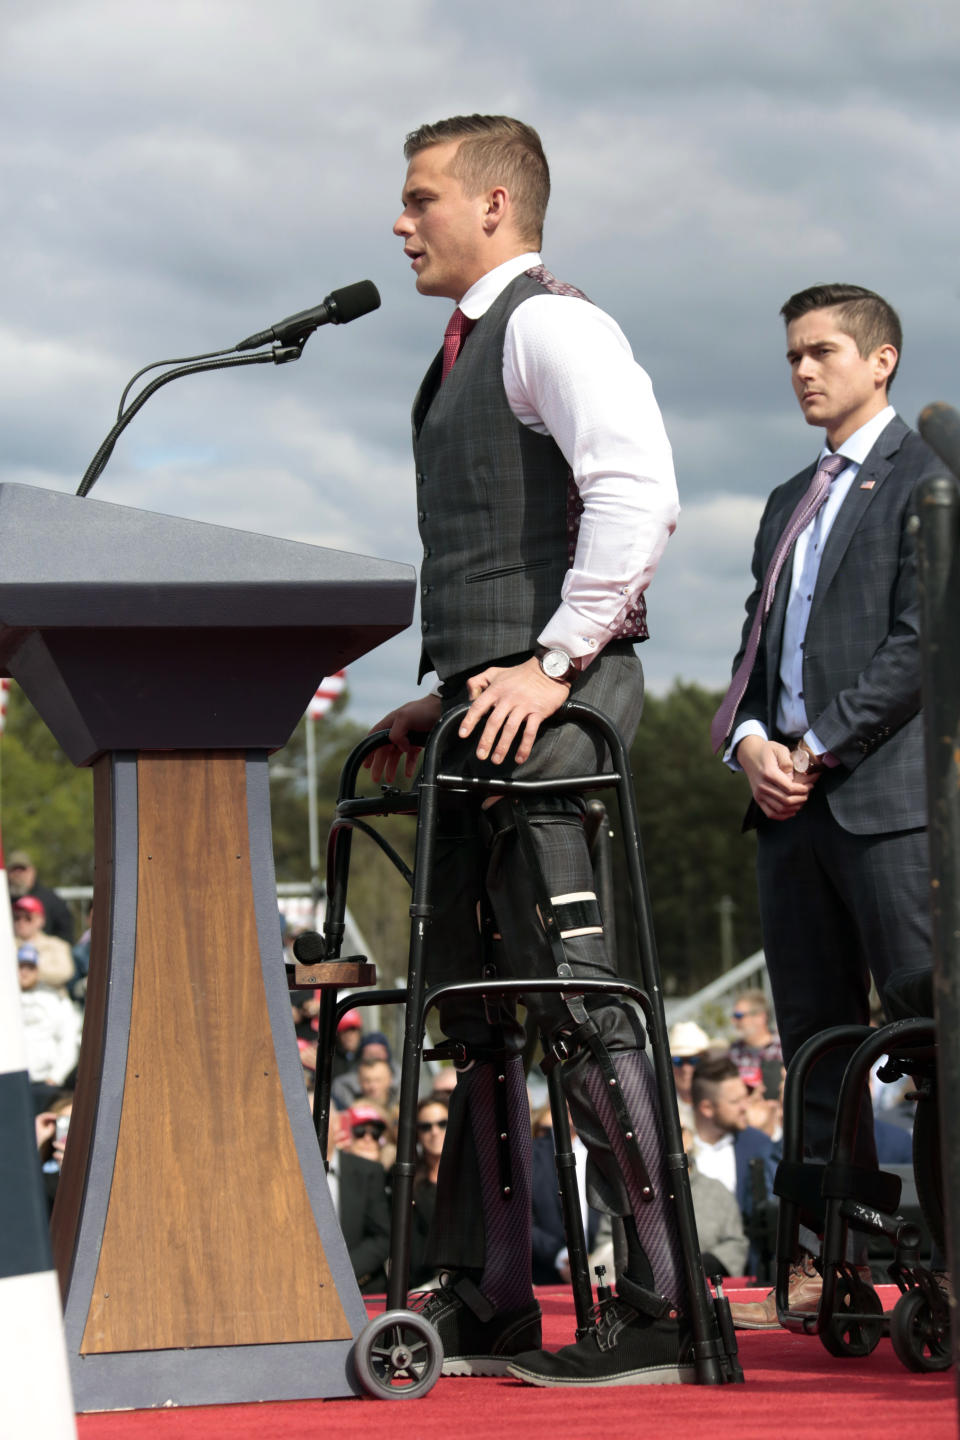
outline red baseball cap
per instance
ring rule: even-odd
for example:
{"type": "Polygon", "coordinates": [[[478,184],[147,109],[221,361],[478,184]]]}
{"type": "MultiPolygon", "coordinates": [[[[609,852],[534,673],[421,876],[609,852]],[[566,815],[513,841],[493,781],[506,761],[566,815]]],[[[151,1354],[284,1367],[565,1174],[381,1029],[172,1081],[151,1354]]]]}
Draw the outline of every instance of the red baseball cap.
{"type": "Polygon", "coordinates": [[[350,1127],[370,1123],[374,1123],[386,1129],[387,1122],[381,1111],[375,1106],[367,1102],[358,1101],[346,1113],[347,1122],[350,1127]]]}
{"type": "Polygon", "coordinates": [[[344,1014],[337,1025],[337,1032],[338,1034],[348,1030],[357,1029],[363,1030],[363,1022],[359,1010],[355,1009],[351,1009],[344,1014]]]}
{"type": "Polygon", "coordinates": [[[14,911],[18,910],[27,913],[45,915],[45,910],[42,902],[34,896],[30,895],[26,895],[15,900],[13,907],[14,911]]]}

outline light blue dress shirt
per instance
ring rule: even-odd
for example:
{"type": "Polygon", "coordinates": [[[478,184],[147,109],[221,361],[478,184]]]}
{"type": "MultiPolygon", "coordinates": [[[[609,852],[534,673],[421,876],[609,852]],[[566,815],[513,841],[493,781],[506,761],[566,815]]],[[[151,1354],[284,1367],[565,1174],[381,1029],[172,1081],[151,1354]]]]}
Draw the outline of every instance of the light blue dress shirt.
{"type": "MultiPolygon", "coordinates": [[[[811,522],[798,537],[794,547],[790,588],[784,621],[779,672],[780,688],[776,719],[777,727],[784,736],[801,737],[814,754],[823,755],[826,748],[810,727],[803,696],[803,646],[823,550],[839,510],[853,485],[864,461],[883,431],[896,414],[893,406],[887,406],[844,441],[836,451],[850,462],[833,480],[826,499],[811,522]]],[[[758,721],[748,719],[736,728],[724,760],[733,769],[741,769],[734,757],[737,745],[749,734],[769,738],[766,726],[758,721]]],[[[817,466],[831,452],[825,441],[817,460],[817,466]]]]}

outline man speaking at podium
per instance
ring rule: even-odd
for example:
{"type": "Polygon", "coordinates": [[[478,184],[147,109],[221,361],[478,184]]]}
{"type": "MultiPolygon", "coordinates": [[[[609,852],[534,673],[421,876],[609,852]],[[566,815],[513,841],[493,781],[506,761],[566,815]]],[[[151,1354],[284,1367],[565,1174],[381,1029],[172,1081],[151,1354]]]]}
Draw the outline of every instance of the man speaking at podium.
{"type": "MultiPolygon", "coordinates": [[[[410,776],[418,753],[408,734],[431,729],[445,710],[471,700],[452,762],[472,772],[539,777],[596,772],[605,765],[595,743],[574,725],[539,730],[571,694],[608,714],[629,743],[641,714],[644,680],[634,644],[647,636],[644,595],[678,515],[672,455],[650,383],[615,321],[545,269],[539,251],[550,174],[537,132],[512,118],[474,115],[423,126],[407,138],[403,211],[394,226],[422,293],[458,302],[412,409],[418,516],[423,547],[421,675],[435,669],[442,688],[385,716],[391,742],[371,757],[372,776],[392,780],[402,759],[410,776]]],[[[441,1333],[447,1374],[512,1374],[539,1385],[676,1383],[694,1378],[687,1347],[682,1256],[663,1161],[655,1081],[636,1019],[620,1002],[530,995],[526,1006],[548,1049],[557,1045],[572,1119],[589,1150],[589,1198],[597,1207],[625,1217],[630,1261],[595,1335],[552,1356],[540,1350],[540,1313],[531,1286],[530,1120],[521,1059],[523,1031],[511,1009],[490,1015],[479,1002],[451,999],[440,1012],[444,1033],[466,1048],[450,1110],[429,1261],[449,1274],[423,1313],[441,1333]]],[[[428,984],[481,978],[478,906],[484,889],[502,942],[494,945],[498,975],[553,977],[557,965],[539,917],[547,894],[574,975],[612,977],[579,805],[567,795],[528,797],[521,815],[508,798],[445,813],[438,841],[428,984]]]]}

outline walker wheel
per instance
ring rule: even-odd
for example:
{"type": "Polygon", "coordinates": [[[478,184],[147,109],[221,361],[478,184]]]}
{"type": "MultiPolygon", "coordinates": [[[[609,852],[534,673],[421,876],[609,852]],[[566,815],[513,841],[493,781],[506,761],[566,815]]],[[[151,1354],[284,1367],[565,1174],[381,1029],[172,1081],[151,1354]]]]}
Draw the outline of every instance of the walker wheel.
{"type": "Polygon", "coordinates": [[[820,1338],[824,1346],[832,1355],[843,1358],[859,1358],[870,1354],[879,1342],[883,1331],[883,1306],[874,1288],[859,1281],[854,1284],[841,1275],[837,1280],[835,1310],[825,1321],[820,1331],[820,1338]]]}
{"type": "Polygon", "coordinates": [[[371,1319],[358,1337],[353,1350],[353,1357],[357,1375],[364,1390],[374,1398],[396,1400],[420,1398],[431,1390],[442,1371],[443,1351],[439,1335],[432,1325],[416,1312],[397,1308],[371,1319]]]}
{"type": "Polygon", "coordinates": [[[951,1363],[949,1322],[941,1324],[927,1298],[920,1289],[912,1289],[899,1299],[891,1315],[890,1335],[895,1355],[907,1369],[917,1372],[931,1372],[945,1370],[951,1363]]]}

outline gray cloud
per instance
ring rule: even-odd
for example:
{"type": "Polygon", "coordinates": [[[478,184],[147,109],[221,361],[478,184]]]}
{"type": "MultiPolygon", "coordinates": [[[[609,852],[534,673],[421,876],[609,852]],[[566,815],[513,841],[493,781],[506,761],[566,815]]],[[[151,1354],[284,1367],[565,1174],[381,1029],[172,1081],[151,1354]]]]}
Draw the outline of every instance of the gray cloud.
{"type": "MultiPolygon", "coordinates": [[[[778,308],[788,293],[821,279],[852,279],[885,292],[901,311],[907,339],[894,399],[908,420],[932,397],[956,401],[958,119],[955,102],[960,16],[952,4],[815,0],[794,9],[756,0],[658,0],[641,8],[621,0],[600,7],[559,0],[546,11],[491,0],[478,12],[424,0],[373,0],[360,11],[254,0],[8,1],[0,17],[0,181],[5,200],[0,252],[6,284],[0,322],[0,478],[72,490],[110,424],[126,377],[150,359],[218,348],[367,274],[381,287],[383,310],[345,329],[318,332],[296,366],[195,377],[160,391],[122,438],[96,497],[416,562],[408,404],[441,334],[447,308],[419,298],[390,227],[400,205],[402,135],[423,120],[472,109],[518,112],[542,129],[555,180],[546,249],[549,264],[615,314],[654,381],[674,446],[684,511],[650,598],[654,637],[644,652],[650,683],[661,688],[677,676],[721,685],[739,632],[752,538],[763,495],[814,456],[819,437],[804,426],[789,391],[778,308]]],[[[353,713],[371,722],[411,689],[417,650],[415,629],[352,668],[353,713]]]]}

